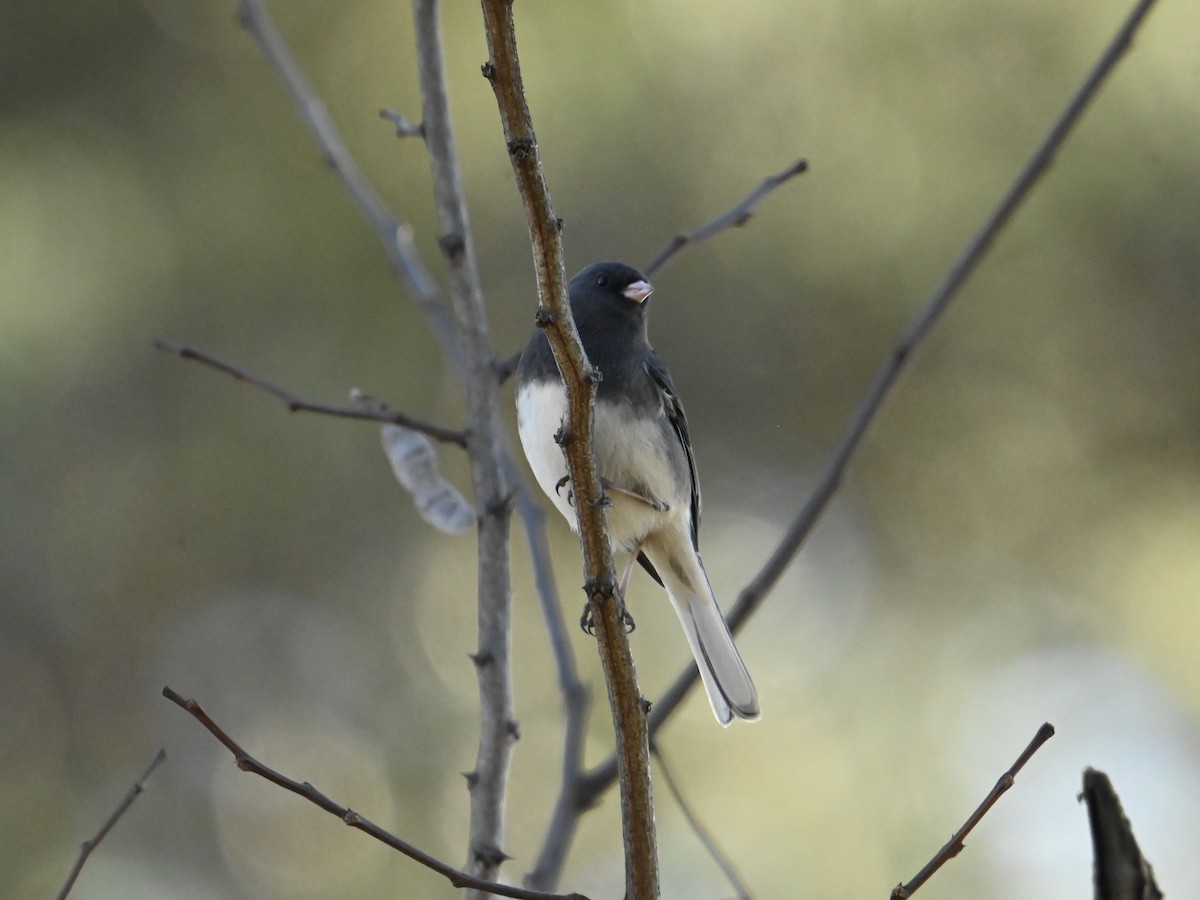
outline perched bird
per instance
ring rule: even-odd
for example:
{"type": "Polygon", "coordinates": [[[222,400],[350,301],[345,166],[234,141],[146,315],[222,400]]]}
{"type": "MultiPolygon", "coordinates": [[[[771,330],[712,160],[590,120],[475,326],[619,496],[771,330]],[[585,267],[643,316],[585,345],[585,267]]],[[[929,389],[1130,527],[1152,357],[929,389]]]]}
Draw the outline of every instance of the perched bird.
{"type": "MultiPolygon", "coordinates": [[[[620,587],[622,601],[635,558],[664,586],[681,622],[716,718],[725,726],[735,717],[757,719],[760,711],[756,690],[720,611],[698,552],[700,494],[685,416],[667,370],[648,342],[647,304],[653,288],[640,272],[623,264],[608,262],[589,266],[573,278],[568,288],[572,311],[588,359],[601,373],[594,409],[593,449],[608,505],[607,518],[611,538],[631,553],[620,587]]],[[[539,485],[574,529],[578,527],[564,455],[555,438],[566,414],[566,393],[547,338],[539,329],[522,354],[517,373],[516,392],[519,435],[527,458],[539,485]]]]}

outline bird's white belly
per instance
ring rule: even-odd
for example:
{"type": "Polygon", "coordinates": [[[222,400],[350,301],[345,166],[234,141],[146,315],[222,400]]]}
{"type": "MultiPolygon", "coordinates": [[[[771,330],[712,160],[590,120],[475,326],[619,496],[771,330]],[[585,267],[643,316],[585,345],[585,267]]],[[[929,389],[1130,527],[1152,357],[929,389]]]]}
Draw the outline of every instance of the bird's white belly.
{"type": "MultiPolygon", "coordinates": [[[[594,425],[594,449],[600,475],[619,487],[650,495],[669,506],[668,510],[660,511],[640,500],[610,489],[607,494],[612,504],[607,513],[610,534],[615,542],[629,548],[673,519],[690,516],[690,493],[680,485],[663,444],[663,432],[659,421],[635,417],[630,407],[597,404],[594,425]]],[[[554,436],[561,426],[566,408],[566,394],[561,382],[525,385],[518,394],[518,431],[526,455],[537,481],[573,529],[577,528],[576,513],[568,499],[570,485],[566,482],[557,492],[555,487],[567,474],[565,458],[554,436]]]]}

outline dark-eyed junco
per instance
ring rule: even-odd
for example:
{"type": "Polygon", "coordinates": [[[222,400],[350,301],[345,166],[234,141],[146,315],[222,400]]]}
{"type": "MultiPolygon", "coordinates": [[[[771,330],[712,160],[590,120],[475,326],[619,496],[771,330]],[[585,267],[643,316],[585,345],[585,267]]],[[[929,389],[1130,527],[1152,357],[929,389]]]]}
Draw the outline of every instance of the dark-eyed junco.
{"type": "MultiPolygon", "coordinates": [[[[701,498],[685,417],[668,372],[648,342],[646,302],[653,288],[641,273],[629,266],[610,262],[589,266],[571,280],[568,293],[576,325],[589,361],[601,372],[594,410],[594,453],[608,502],[607,519],[611,538],[632,553],[619,587],[623,597],[635,557],[663,584],[681,621],[714,713],[723,726],[736,717],[756,719],[760,711],[756,690],[718,607],[697,549],[701,498]]],[[[571,525],[577,528],[564,455],[555,438],[566,411],[565,390],[546,336],[538,330],[524,351],[518,368],[516,388],[519,433],[523,448],[539,485],[571,525]]]]}

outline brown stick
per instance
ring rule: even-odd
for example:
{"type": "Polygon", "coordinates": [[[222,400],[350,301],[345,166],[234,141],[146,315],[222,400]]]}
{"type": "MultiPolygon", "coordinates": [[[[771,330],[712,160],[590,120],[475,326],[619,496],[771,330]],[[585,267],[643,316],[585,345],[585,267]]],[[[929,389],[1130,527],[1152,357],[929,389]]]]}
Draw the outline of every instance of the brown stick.
{"type": "Polygon", "coordinates": [[[457,888],[468,888],[518,900],[589,900],[579,893],[555,894],[515,887],[478,878],[455,868],[428,854],[373,823],[360,814],[338,803],[307,782],[299,782],[268,767],[247,752],[210,717],[196,700],[184,698],[168,686],[163,689],[162,695],[190,714],[231,752],[239,769],[258,776],[305,799],[329,813],[338,817],[347,825],[363,832],[446,878],[457,888]]]}
{"type": "Polygon", "coordinates": [[[800,159],[784,170],[767,178],[754,190],[733,207],[692,232],[677,234],[650,263],[643,267],[642,272],[648,277],[661,268],[686,246],[702,242],[724,230],[742,226],[752,217],[755,207],[768,195],[788,180],[806,171],[808,167],[807,160],[800,159]]]}
{"type": "Polygon", "coordinates": [[[420,432],[436,440],[466,447],[467,433],[443,427],[382,406],[342,406],[307,400],[288,389],[252,372],[191,345],[159,339],[153,342],[157,349],[210,367],[271,394],[284,402],[289,412],[305,411],[337,417],[395,424],[420,432]]]}
{"type": "Polygon", "coordinates": [[[64,900],[69,894],[91,854],[117,823],[145,788],[145,784],[166,757],[166,749],[160,749],[147,768],[130,789],[105,822],[93,837],[82,844],[79,855],[62,888],[57,896],[57,900],[64,900]]]}
{"type": "Polygon", "coordinates": [[[1008,771],[1002,775],[985,799],[968,818],[964,824],[919,872],[906,884],[899,885],[890,893],[890,900],[904,900],[912,895],[943,865],[963,851],[965,838],[1005,792],[1012,787],[1016,776],[1037,750],[1054,735],[1054,727],[1045,722],[1039,729],[1035,736],[1008,771]]]}
{"type": "Polygon", "coordinates": [[[593,401],[598,377],[586,358],[569,308],[561,236],[561,222],[554,213],[523,88],[516,43],[511,0],[483,0],[482,7],[490,58],[482,70],[495,92],[511,163],[526,213],[539,291],[538,325],[544,327],[566,388],[568,409],[561,440],[575,496],[585,575],[585,589],[592,612],[615,728],[617,769],[621,795],[628,900],[652,900],[658,896],[658,871],[646,719],[629,645],[615,595],[615,568],[600,498],[601,490],[592,450],[593,401]]]}

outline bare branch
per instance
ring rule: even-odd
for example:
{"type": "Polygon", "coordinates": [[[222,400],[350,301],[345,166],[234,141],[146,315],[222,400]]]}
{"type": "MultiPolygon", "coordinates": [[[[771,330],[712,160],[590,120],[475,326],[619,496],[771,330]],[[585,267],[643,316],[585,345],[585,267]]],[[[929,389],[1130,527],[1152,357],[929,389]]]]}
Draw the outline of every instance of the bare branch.
{"type": "Polygon", "coordinates": [[[457,888],[468,888],[518,900],[589,900],[585,896],[577,893],[555,894],[519,888],[481,879],[452,867],[385,830],[351,809],[339,804],[307,782],[299,782],[268,767],[247,752],[210,717],[195,699],[185,699],[168,686],[163,689],[162,695],[189,713],[229,750],[240,770],[256,775],[303,798],[340,819],[347,825],[363,832],[446,878],[457,888]]]}
{"type": "Polygon", "coordinates": [[[270,393],[284,402],[289,412],[309,412],[336,417],[394,424],[422,433],[439,441],[467,447],[467,436],[465,432],[453,430],[417,419],[404,413],[392,410],[381,404],[373,406],[340,406],[305,400],[289,390],[235,364],[222,360],[203,350],[190,345],[160,339],[154,342],[155,347],[165,352],[177,355],[184,359],[195,361],[223,372],[238,380],[270,393]]]}
{"type": "Polygon", "coordinates": [[[686,246],[699,243],[726,229],[740,227],[749,221],[757,204],[782,184],[807,170],[807,160],[799,159],[785,170],[764,180],[761,184],[734,207],[692,232],[677,234],[652,261],[642,268],[643,273],[650,276],[662,267],[686,246]]]}
{"type": "MultiPolygon", "coordinates": [[[[376,233],[392,261],[392,268],[410,290],[440,343],[454,374],[466,389],[472,377],[457,328],[436,285],[421,260],[409,226],[395,219],[367,182],[350,155],[321,102],[309,84],[268,15],[261,0],[249,0],[242,5],[241,18],[279,74],[295,104],[300,119],[307,126],[322,153],[335,169],[355,204],[376,233]]],[[[546,546],[544,520],[533,503],[518,502],[517,507],[529,534],[536,570],[548,569],[548,562],[537,559],[537,548],[546,546]]],[[[549,625],[553,631],[563,619],[553,578],[538,577],[538,593],[549,625]]],[[[502,432],[499,436],[502,468],[507,484],[522,484],[521,494],[530,492],[526,470],[514,463],[511,445],[502,432]]],[[[401,129],[401,118],[384,111],[383,116],[401,129]]],[[[572,654],[570,643],[556,647],[556,653],[572,654]]],[[[454,251],[454,241],[441,241],[443,251],[454,251]]],[[[417,127],[425,138],[428,120],[417,127]]],[[[568,724],[568,743],[572,728],[568,724]]]]}
{"type": "MultiPolygon", "coordinates": [[[[838,490],[848,464],[902,370],[973,271],[977,268],[1005,224],[1009,221],[1046,169],[1131,42],[1133,37],[1155,0],[1140,0],[1130,14],[980,229],[972,236],[944,278],[876,372],[873,380],[861,399],[815,489],[759,572],[742,591],[726,617],[735,634],[758,608],[790,564],[838,490]]],[[[655,703],[648,719],[652,737],[665,724],[699,677],[694,665],[689,665],[655,703]]],[[[580,804],[591,804],[616,776],[616,761],[610,757],[588,773],[586,788],[581,791],[580,804]]]]}
{"type": "Polygon", "coordinates": [[[527,525],[527,534],[533,558],[538,591],[555,661],[566,721],[559,793],[534,867],[523,880],[526,887],[551,891],[557,886],[579,822],[580,812],[576,807],[575,792],[583,771],[586,734],[590,700],[588,689],[579,679],[568,631],[557,600],[549,548],[544,526],[544,513],[527,491],[522,491],[517,500],[518,508],[527,525]]]}
{"type": "Polygon", "coordinates": [[[160,749],[144,772],[135,782],[109,817],[93,837],[82,844],[79,855],[65,883],[57,896],[57,900],[64,900],[72,889],[90,855],[122,817],[145,788],[147,781],[166,757],[166,749],[160,749]]]}
{"type": "Polygon", "coordinates": [[[904,900],[912,895],[943,865],[963,851],[965,838],[1005,792],[1012,787],[1018,773],[1043,744],[1056,733],[1051,723],[1044,723],[1029,744],[1008,771],[1002,775],[984,800],[968,818],[964,824],[919,872],[906,884],[898,885],[891,893],[890,900],[904,900]]]}
{"type": "Polygon", "coordinates": [[[461,350],[449,315],[436,282],[416,250],[411,225],[401,221],[391,212],[363,174],[343,141],[324,104],[313,89],[269,15],[262,0],[240,0],[238,18],[245,30],[254,38],[281,79],[293,103],[298,117],[312,135],[326,161],[339,177],[351,198],[382,244],[394,272],[412,294],[450,358],[457,364],[461,362],[461,350]]]}
{"type": "Polygon", "coordinates": [[[564,381],[568,407],[562,442],[576,502],[588,600],[591,606],[614,724],[621,794],[627,900],[649,900],[660,895],[645,713],[626,633],[615,597],[616,575],[604,514],[599,502],[601,491],[592,448],[593,405],[598,377],[586,358],[569,308],[561,238],[561,222],[554,213],[523,87],[510,0],[482,0],[489,59],[482,69],[495,93],[511,163],[527,217],[539,292],[539,324],[543,326],[564,381]]]}
{"type": "Polygon", "coordinates": [[[1083,788],[1078,800],[1086,803],[1093,844],[1094,860],[1095,894],[1096,900],[1160,900],[1164,896],[1155,880],[1152,868],[1141,852],[1111,781],[1105,773],[1089,768],[1083,774],[1083,788]]]}
{"type": "Polygon", "coordinates": [[[417,137],[425,138],[425,131],[423,123],[413,124],[400,112],[386,108],[380,110],[379,114],[381,118],[392,123],[395,128],[396,136],[400,138],[417,137]]]}
{"type": "Polygon", "coordinates": [[[752,894],[729,857],[718,845],[715,838],[700,820],[684,797],[661,750],[660,746],[654,744],[650,750],[657,760],[667,789],[679,807],[689,826],[735,890],[737,900],[752,900],[752,894]]]}
{"type": "Polygon", "coordinates": [[[512,504],[504,460],[503,429],[499,413],[499,382],[492,368],[494,355],[488,334],[487,319],[450,117],[438,0],[414,0],[413,7],[425,138],[441,230],[439,243],[448,264],[450,300],[466,361],[465,384],[471,433],[468,454],[479,515],[477,578],[478,649],[474,656],[480,699],[480,737],[475,766],[470,775],[469,869],[476,875],[494,880],[507,856],[503,851],[505,796],[513,749],[519,734],[514,707],[510,661],[511,625],[510,528],[512,504]]]}

